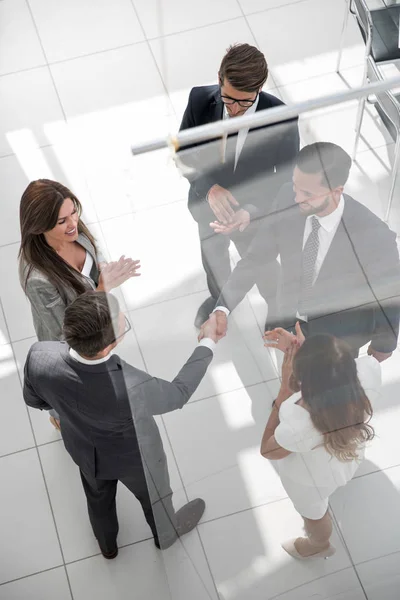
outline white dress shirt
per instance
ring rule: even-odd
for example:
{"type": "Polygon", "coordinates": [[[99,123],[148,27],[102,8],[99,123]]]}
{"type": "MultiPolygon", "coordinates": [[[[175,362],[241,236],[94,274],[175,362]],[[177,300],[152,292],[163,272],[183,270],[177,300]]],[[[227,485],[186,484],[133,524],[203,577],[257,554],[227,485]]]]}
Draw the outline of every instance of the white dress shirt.
{"type": "Polygon", "coordinates": [[[316,260],[313,281],[313,285],[314,285],[327,254],[342,217],[344,208],[344,198],[341,196],[338,206],[333,212],[326,216],[320,218],[318,215],[314,215],[307,217],[304,231],[303,242],[303,249],[312,230],[312,225],[311,220],[314,216],[319,222],[320,226],[318,234],[319,243],[318,254],[316,260]]]}
{"type": "MultiPolygon", "coordinates": [[[[344,198],[341,196],[338,206],[333,212],[326,216],[320,217],[317,215],[311,215],[307,218],[304,231],[303,240],[303,250],[312,230],[312,225],[311,220],[314,216],[319,222],[320,226],[318,233],[319,246],[315,266],[313,280],[313,285],[314,285],[318,277],[320,270],[328,252],[342,217],[344,209],[344,198]]],[[[308,321],[306,315],[301,315],[297,312],[296,317],[304,321],[308,321]]]]}
{"type": "MultiPolygon", "coordinates": [[[[344,199],[342,195],[336,209],[328,215],[320,218],[318,215],[310,215],[306,220],[303,237],[303,249],[312,230],[312,225],[311,220],[313,216],[317,218],[321,226],[318,233],[319,245],[318,253],[316,261],[313,282],[313,286],[316,281],[323,263],[325,259],[338,227],[344,211],[344,199]]],[[[218,310],[222,311],[228,316],[230,313],[229,309],[223,306],[217,306],[213,312],[218,310]]],[[[307,321],[307,317],[297,313],[296,317],[304,321],[307,321]]]]}
{"type": "MultiPolygon", "coordinates": [[[[234,169],[235,171],[239,158],[244,146],[249,130],[249,128],[239,130],[237,139],[236,148],[234,169]]],[[[246,116],[255,113],[258,105],[259,99],[259,94],[254,103],[245,112],[246,116]]],[[[222,140],[222,159],[224,163],[225,158],[227,139],[227,134],[224,134],[222,140]]],[[[225,105],[224,104],[223,115],[223,119],[231,118],[229,114],[225,105]]]]}
{"type": "MultiPolygon", "coordinates": [[[[114,354],[112,349],[109,354],[103,358],[91,360],[92,359],[87,359],[78,354],[74,349],[70,348],[69,351],[70,356],[75,360],[81,363],[88,365],[95,365],[103,363],[107,361],[114,354]]],[[[216,347],[216,343],[210,338],[203,338],[197,345],[209,348],[213,353],[216,347]]]]}

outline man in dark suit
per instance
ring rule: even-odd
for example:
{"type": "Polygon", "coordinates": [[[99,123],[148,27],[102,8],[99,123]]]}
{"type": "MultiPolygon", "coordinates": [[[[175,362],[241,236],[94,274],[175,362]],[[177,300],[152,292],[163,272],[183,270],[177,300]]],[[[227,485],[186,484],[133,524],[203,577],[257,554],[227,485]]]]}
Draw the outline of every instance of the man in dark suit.
{"type": "MultiPolygon", "coordinates": [[[[179,160],[183,165],[183,172],[191,184],[189,194],[189,209],[198,226],[203,267],[206,273],[210,297],[201,306],[194,322],[199,328],[212,310],[223,286],[230,275],[229,244],[233,240],[240,255],[244,255],[256,232],[259,218],[268,212],[280,187],[288,180],[299,148],[299,137],[296,119],[290,122],[247,130],[243,129],[237,134],[210,143],[194,145],[179,152],[179,160]],[[224,224],[224,231],[219,233],[218,224],[224,224]]],[[[218,74],[219,84],[192,88],[182,121],[180,131],[224,119],[246,115],[283,105],[281,100],[261,90],[269,75],[265,56],[256,48],[247,44],[238,44],[229,48],[222,61],[218,74]]],[[[269,280],[277,282],[280,267],[276,263],[271,265],[269,280]]],[[[274,293],[267,298],[262,287],[261,291],[269,305],[269,313],[273,312],[274,293]]]]}
{"type": "Polygon", "coordinates": [[[129,323],[121,312],[116,298],[109,293],[89,291],[78,297],[66,310],[64,324],[65,342],[38,342],[30,349],[25,366],[23,393],[26,405],[43,410],[55,409],[60,416],[62,436],[66,449],[79,468],[93,530],[104,558],[113,559],[118,553],[117,541],[118,525],[115,499],[118,480],[125,484],[140,502],[158,548],[165,549],[172,545],[176,539],[194,528],[204,512],[205,502],[197,498],[175,512],[173,505],[167,463],[160,434],[153,415],[163,414],[183,407],[197,388],[211,362],[216,340],[216,322],[205,331],[206,341],[202,340],[172,383],[154,377],[122,361],[112,350],[129,329],[129,323]]]}
{"type": "MultiPolygon", "coordinates": [[[[266,218],[244,259],[239,262],[223,290],[216,307],[220,335],[226,332],[227,316],[260,278],[265,280],[265,267],[279,255],[282,267],[282,284],[279,296],[280,324],[290,331],[298,320],[305,335],[328,333],[346,340],[357,356],[360,347],[370,341],[369,352],[380,361],[387,359],[396,347],[399,328],[400,266],[395,233],[370,210],[343,192],[352,162],[347,153],[335,144],[320,142],[302,148],[297,158],[291,185],[284,186],[276,199],[274,209],[266,218]]],[[[268,334],[267,343],[279,342],[268,334]]]]}

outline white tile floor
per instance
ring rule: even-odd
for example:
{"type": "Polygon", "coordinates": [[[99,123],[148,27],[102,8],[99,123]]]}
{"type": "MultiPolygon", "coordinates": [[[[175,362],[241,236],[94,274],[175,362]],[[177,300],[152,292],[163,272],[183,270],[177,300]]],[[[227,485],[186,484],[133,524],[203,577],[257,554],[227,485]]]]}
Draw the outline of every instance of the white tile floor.
{"type": "MultiPolygon", "coordinates": [[[[65,452],[60,436],[48,425],[46,415],[24,408],[20,384],[25,356],[35,338],[29,308],[18,283],[16,263],[19,241],[18,207],[21,193],[30,180],[45,176],[67,183],[83,201],[86,220],[111,259],[123,253],[142,260],[143,276],[123,286],[123,298],[134,328],[120,346],[120,354],[135,365],[165,378],[173,378],[196,343],[193,315],[206,293],[195,226],[186,208],[187,183],[179,177],[167,150],[132,159],[128,144],[177,130],[191,86],[215,82],[220,59],[229,44],[240,41],[258,44],[267,56],[271,73],[266,87],[290,104],[359,84],[364,46],[354,23],[350,22],[340,77],[334,71],[345,0],[171,0],[0,0],[0,185],[2,192],[0,243],[0,431],[1,529],[0,600],[61,600],[150,598],[244,600],[305,600],[311,598],[323,600],[398,600],[400,555],[400,443],[397,431],[400,353],[383,365],[385,387],[375,421],[377,436],[354,480],[332,498],[337,554],[329,561],[298,563],[284,554],[279,542],[301,532],[301,521],[286,496],[274,466],[260,458],[257,447],[278,383],[277,358],[262,347],[260,334],[265,315],[264,304],[254,289],[234,313],[228,338],[221,342],[210,370],[185,410],[158,418],[169,463],[176,506],[199,495],[208,502],[204,518],[197,530],[163,554],[156,551],[136,500],[122,486],[118,494],[121,553],[110,565],[100,556],[92,535],[76,468],[65,452]]],[[[384,213],[394,146],[371,107],[364,118],[362,137],[348,190],[381,217],[384,213]]],[[[303,116],[300,126],[303,144],[318,140],[334,141],[351,151],[357,106],[355,102],[303,116]]],[[[400,214],[396,200],[391,223],[400,231],[400,214]]]]}

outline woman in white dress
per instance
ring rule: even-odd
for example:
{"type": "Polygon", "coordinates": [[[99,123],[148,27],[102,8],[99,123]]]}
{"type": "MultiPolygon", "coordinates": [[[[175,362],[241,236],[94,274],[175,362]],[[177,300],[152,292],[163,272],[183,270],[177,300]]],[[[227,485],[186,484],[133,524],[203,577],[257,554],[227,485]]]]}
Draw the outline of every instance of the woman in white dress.
{"type": "Polygon", "coordinates": [[[330,543],[332,524],[328,509],[329,496],[339,487],[343,486],[352,478],[364,456],[365,443],[374,437],[374,431],[369,422],[373,413],[370,399],[377,397],[381,381],[380,364],[371,356],[354,359],[350,349],[345,342],[329,335],[323,334],[291,341],[286,351],[282,369],[282,382],[262,439],[261,453],[266,459],[279,460],[279,470],[282,483],[294,506],[304,520],[307,536],[289,540],[281,545],[294,558],[303,559],[331,556],[336,551],[330,543]]]}

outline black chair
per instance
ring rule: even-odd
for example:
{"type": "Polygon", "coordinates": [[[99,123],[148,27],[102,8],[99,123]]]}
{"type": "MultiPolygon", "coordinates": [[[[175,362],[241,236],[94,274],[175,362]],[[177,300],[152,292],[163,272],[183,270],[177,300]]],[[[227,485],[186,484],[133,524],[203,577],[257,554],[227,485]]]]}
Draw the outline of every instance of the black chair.
{"type": "Polygon", "coordinates": [[[349,14],[353,14],[355,17],[366,46],[365,53],[365,62],[370,54],[376,64],[390,63],[400,60],[399,35],[400,5],[387,6],[379,9],[370,10],[365,0],[348,0],[348,10],[346,10],[341,36],[340,47],[336,71],[339,72],[343,50],[349,14]]]}
{"type": "MultiPolygon", "coordinates": [[[[385,213],[385,221],[388,221],[392,204],[400,163],[400,92],[396,94],[391,91],[380,92],[362,101],[360,118],[356,133],[354,155],[358,144],[366,100],[370,103],[374,105],[386,128],[395,142],[395,147],[394,160],[392,170],[392,178],[387,207],[385,213]]],[[[367,59],[367,82],[376,82],[384,80],[382,75],[374,61],[371,55],[367,59]]]]}

